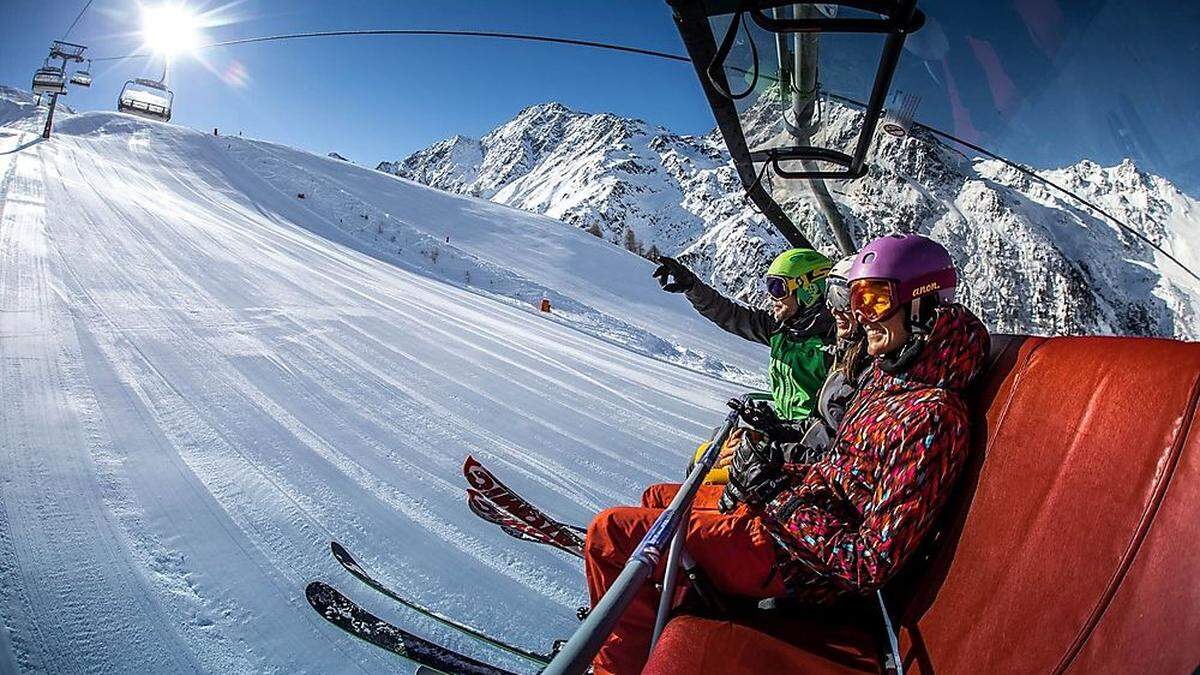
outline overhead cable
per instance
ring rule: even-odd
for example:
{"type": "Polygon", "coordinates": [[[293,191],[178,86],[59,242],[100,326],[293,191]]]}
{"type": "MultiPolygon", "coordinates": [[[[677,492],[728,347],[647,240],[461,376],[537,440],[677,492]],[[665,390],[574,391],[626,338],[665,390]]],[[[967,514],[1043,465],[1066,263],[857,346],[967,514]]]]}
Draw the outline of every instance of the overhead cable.
{"type": "MultiPolygon", "coordinates": [[[[672,61],[690,63],[689,57],[667,52],[589,40],[529,34],[485,31],[409,29],[361,29],[353,30],[306,32],[244,38],[211,43],[196,48],[203,49],[267,42],[314,38],[353,36],[394,36],[399,35],[418,36],[481,37],[558,44],[600,49],[647,56],[672,61]]],[[[1033,170],[978,145],[928,125],[914,121],[914,126],[992,158],[1066,195],[1106,218],[1123,230],[1149,245],[1199,282],[1200,275],[1146,236],[1089,200],[1052,181],[1033,170]]],[[[136,53],[128,55],[96,58],[96,62],[148,57],[152,54],[136,53]]],[[[863,102],[837,95],[830,96],[836,99],[860,107],[864,106],[863,102]]],[[[778,81],[768,75],[761,75],[763,80],[778,81]]],[[[739,68],[730,68],[745,75],[750,73],[739,68]]],[[[88,0],[80,15],[87,9],[92,0],[88,0]]]]}

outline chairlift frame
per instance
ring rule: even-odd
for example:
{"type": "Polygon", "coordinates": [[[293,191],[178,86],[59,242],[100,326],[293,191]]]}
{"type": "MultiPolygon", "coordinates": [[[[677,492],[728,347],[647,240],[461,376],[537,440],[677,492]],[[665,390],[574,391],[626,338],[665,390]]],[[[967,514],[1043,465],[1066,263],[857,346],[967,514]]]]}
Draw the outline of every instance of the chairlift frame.
{"type": "Polygon", "coordinates": [[[50,58],[55,59],[61,59],[66,61],[83,62],[83,55],[87,48],[86,46],[59,40],[55,40],[51,43],[50,50],[50,58]]]}
{"type": "Polygon", "coordinates": [[[131,80],[127,80],[119,95],[117,108],[119,112],[124,112],[163,122],[169,122],[171,118],[173,105],[173,93],[163,82],[144,78],[136,78],[131,80]],[[157,105],[126,96],[131,86],[139,86],[153,89],[162,93],[162,97],[166,100],[166,105],[157,105]]]}
{"type": "Polygon", "coordinates": [[[836,0],[825,4],[876,13],[880,18],[839,18],[825,15],[799,18],[770,17],[765,10],[796,4],[778,0],[665,0],[672,8],[676,25],[748,196],[761,213],[795,246],[810,245],[780,206],[763,187],[755,164],[765,165],[781,178],[814,180],[831,179],[855,180],[867,174],[866,156],[877,125],[883,113],[885,100],[908,34],[924,26],[925,15],[916,8],[916,0],[836,0]],[[730,90],[721,53],[710,23],[712,17],[726,15],[740,16],[746,13],[761,28],[778,36],[799,33],[876,33],[886,37],[856,145],[852,154],[833,149],[802,145],[750,151],[735,103],[728,94],[730,90]],[[788,170],[782,162],[814,161],[837,166],[829,170],[788,170]]]}
{"type": "MultiPolygon", "coordinates": [[[[39,95],[39,103],[43,94],[50,94],[50,98],[45,126],[41,137],[50,139],[58,97],[67,94],[66,84],[68,80],[66,70],[68,61],[78,63],[84,60],[83,54],[87,50],[86,46],[55,39],[50,45],[49,54],[42,67],[35,71],[32,86],[33,91],[39,95]],[[51,66],[50,62],[55,59],[59,60],[59,66],[51,66]]],[[[85,70],[82,78],[75,74],[70,77],[70,83],[90,87],[91,79],[90,72],[85,70]]]]}

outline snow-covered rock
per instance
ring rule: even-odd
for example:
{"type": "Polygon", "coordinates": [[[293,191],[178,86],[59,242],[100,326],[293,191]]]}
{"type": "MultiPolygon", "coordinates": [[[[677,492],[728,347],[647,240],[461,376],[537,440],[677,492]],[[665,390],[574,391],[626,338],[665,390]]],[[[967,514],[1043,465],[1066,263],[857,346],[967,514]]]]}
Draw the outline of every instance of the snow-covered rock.
{"type": "MultiPolygon", "coordinates": [[[[903,140],[878,133],[872,144],[868,177],[829,185],[858,242],[895,231],[928,233],[948,246],[962,270],[961,298],[981,315],[993,330],[1045,334],[1112,333],[1200,338],[1200,282],[1151,247],[1092,210],[1000,162],[970,157],[919,131],[903,140]]],[[[460,135],[378,168],[440,189],[483,198],[558,218],[624,245],[629,229],[640,244],[678,255],[718,287],[747,302],[762,300],[758,278],[785,243],[747,201],[718,133],[686,137],[632,118],[572,111],[556,102],[528,108],[478,141],[460,135]]],[[[1086,160],[1066,168],[1042,171],[1042,175],[1105,209],[1194,270],[1200,270],[1200,205],[1165,179],[1141,172],[1130,162],[1106,169],[1086,160]]],[[[822,250],[834,251],[833,239],[805,187],[772,181],[773,191],[797,224],[822,250]]],[[[846,107],[830,103],[814,143],[847,149],[855,141],[861,114],[846,107]]],[[[752,145],[782,133],[781,121],[764,109],[771,103],[765,96],[748,118],[752,145]]]]}

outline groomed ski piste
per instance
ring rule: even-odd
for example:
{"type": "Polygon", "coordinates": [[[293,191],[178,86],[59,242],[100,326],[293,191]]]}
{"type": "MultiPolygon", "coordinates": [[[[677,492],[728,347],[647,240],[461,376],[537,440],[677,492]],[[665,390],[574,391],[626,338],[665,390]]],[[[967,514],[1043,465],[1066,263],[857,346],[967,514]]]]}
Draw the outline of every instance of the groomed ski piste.
{"type": "Polygon", "coordinates": [[[114,113],[59,113],[53,139],[37,141],[44,115],[21,93],[2,89],[0,107],[0,672],[110,673],[121,672],[404,672],[404,660],[343,634],[310,609],[303,593],[309,580],[327,581],[380,617],[474,657],[525,673],[532,665],[461,637],[355,581],[329,554],[329,540],[341,541],[388,586],[440,612],[539,652],[576,627],[575,608],[586,600],[580,562],[548,547],[516,541],[468,511],[461,463],[472,452],[518,491],[566,522],[583,523],[598,509],[635,500],[646,484],[681,477],[688,455],[724,415],[723,401],[760,382],[766,351],[719,331],[652,282],[650,263],[558,221],[437,191],[343,162],[264,142],[221,137],[114,113]],[[545,296],[555,309],[543,316],[532,305],[545,296]]]}

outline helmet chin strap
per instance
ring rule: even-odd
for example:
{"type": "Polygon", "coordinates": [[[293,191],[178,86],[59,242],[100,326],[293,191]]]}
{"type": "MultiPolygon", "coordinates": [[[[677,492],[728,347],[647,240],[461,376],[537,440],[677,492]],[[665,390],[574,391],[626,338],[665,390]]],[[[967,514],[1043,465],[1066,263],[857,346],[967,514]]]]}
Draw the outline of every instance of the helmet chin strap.
{"type": "Polygon", "coordinates": [[[879,357],[880,366],[887,374],[896,375],[903,373],[917,361],[927,343],[935,321],[937,301],[936,296],[925,296],[916,298],[910,302],[905,315],[905,325],[909,332],[909,337],[899,349],[879,357]]]}

